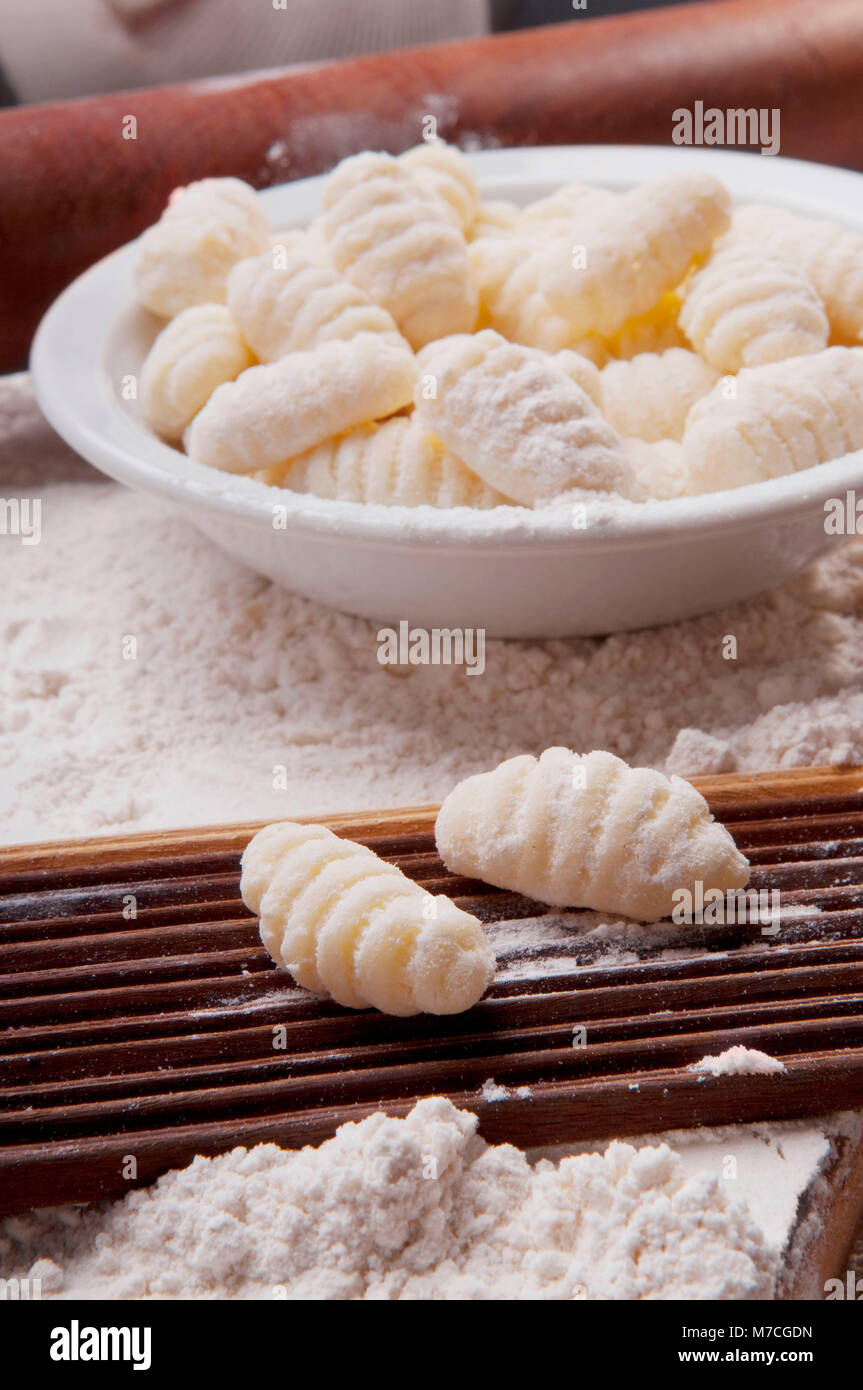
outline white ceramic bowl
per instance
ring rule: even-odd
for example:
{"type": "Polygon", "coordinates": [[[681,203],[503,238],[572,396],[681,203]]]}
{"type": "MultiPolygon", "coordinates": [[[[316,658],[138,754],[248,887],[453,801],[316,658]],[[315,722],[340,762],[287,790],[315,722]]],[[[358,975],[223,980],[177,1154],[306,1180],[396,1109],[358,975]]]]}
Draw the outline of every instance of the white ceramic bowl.
{"type": "MultiPolygon", "coordinates": [[[[94,266],[64,292],[45,316],[33,345],[32,370],[40,405],[56,431],[86,459],[124,484],[160,494],[185,512],[191,523],[233,555],[278,582],[327,605],[391,625],[483,628],[490,637],[541,637],[602,634],[686,618],[746,597],[785,580],[836,541],[824,531],[824,500],[856,490],[863,498],[863,451],[789,477],[706,496],[611,509],[596,504],[586,529],[575,528],[571,511],[500,508],[484,511],[388,508],[322,500],[211,471],[163,443],[143,425],[135,403],[123,400],[123,378],[135,375],[161,323],[133,302],[131,273],[137,250],[133,242],[94,266]]],[[[641,147],[554,147],[487,151],[470,155],[485,197],[507,197],[524,204],[566,182],[579,179],[621,189],[649,177],[686,168],[707,169],[724,181],[738,202],[775,202],[805,215],[830,217],[863,232],[863,180],[860,175],[811,163],[727,151],[641,147]]],[[[274,187],[263,194],[275,228],[304,224],[319,211],[321,178],[274,187]]]]}

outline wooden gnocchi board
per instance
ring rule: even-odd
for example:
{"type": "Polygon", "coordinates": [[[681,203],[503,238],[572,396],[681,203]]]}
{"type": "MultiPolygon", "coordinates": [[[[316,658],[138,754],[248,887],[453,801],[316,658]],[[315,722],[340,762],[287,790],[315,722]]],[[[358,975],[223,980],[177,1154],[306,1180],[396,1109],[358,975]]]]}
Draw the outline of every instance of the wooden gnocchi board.
{"type": "MultiPolygon", "coordinates": [[[[684,1127],[806,1116],[863,1106],[863,768],[694,779],[753,864],[753,887],[779,890],[797,914],[772,938],[749,926],[686,929],[696,950],[680,958],[579,964],[577,935],[565,970],[558,942],[549,966],[528,947],[499,951],[501,977],[475,1009],[457,1017],[396,1019],[316,1000],[276,972],[239,897],[239,857],[256,823],[9,848],[0,859],[0,1212],[121,1195],[127,1191],[130,1156],[140,1185],[194,1157],[265,1140],[291,1147],[323,1141],[343,1122],[379,1108],[402,1115],[422,1096],[441,1092],[477,1112],[486,1139],[535,1146],[684,1127]],[[686,1065],[739,1042],[783,1058],[785,1074],[699,1078],[686,1065]],[[484,1098],[480,1089],[489,1077],[514,1093],[503,1102],[484,1098]],[[586,1028],[587,1045],[572,1045],[577,1028],[586,1028]]],[[[549,911],[514,894],[446,873],[433,847],[434,806],[330,818],[332,829],[368,844],[434,893],[442,890],[486,923],[493,941],[501,923],[549,911]]],[[[842,1230],[847,1234],[863,1202],[863,1156],[846,1148],[834,1165],[843,1187],[842,1230]]]]}

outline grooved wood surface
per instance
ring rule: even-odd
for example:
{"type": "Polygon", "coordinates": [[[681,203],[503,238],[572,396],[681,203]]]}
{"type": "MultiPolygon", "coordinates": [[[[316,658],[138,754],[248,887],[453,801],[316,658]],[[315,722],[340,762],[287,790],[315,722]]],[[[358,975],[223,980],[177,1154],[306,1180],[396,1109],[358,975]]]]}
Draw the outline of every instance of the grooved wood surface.
{"type": "Polygon", "coordinates": [[[695,779],[753,864],[752,887],[779,890],[794,914],[771,936],[754,924],[681,928],[696,952],[668,960],[658,951],[626,965],[586,959],[578,933],[570,945],[506,947],[501,924],[550,911],[515,894],[446,873],[433,846],[434,807],[334,817],[331,828],[371,846],[433,892],[442,891],[479,916],[498,940],[499,978],[477,1007],[458,1017],[397,1019],[317,1000],[276,972],[239,897],[239,855],[256,825],[214,827],[7,849],[0,859],[0,1211],[124,1193],[123,1161],[134,1155],[139,1184],[202,1153],[269,1139],[291,1147],[323,1140],[341,1123],[381,1107],[402,1115],[421,1096],[440,1092],[477,1111],[486,1138],[535,1145],[691,1126],[818,1114],[863,1104],[863,769],[811,769],[769,776],[695,779]],[[688,1064],[739,1042],[783,1058],[784,1075],[702,1078],[686,1070],[688,1064]],[[530,1090],[498,1103],[482,1098],[481,1085],[491,1077],[505,1086],[530,1090]],[[584,1027],[587,1045],[574,1045],[574,1030],[584,1027]]]}

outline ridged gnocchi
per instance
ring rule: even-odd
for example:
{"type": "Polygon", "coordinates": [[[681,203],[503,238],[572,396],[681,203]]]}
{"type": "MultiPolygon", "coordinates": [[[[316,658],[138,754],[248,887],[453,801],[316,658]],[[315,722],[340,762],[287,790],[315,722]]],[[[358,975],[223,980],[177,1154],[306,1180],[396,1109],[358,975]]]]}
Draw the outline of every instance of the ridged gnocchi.
{"type": "Polygon", "coordinates": [[[382,1012],[404,1017],[420,1013],[455,1014],[471,1007],[482,997],[494,974],[494,955],[478,920],[443,896],[433,896],[366,847],[341,838],[324,827],[284,822],[267,827],[252,839],[242,857],[241,893],[249,909],[259,914],[261,939],[269,953],[301,986],[351,1009],[377,1008],[382,1012]]]}
{"type": "Polygon", "coordinates": [[[312,261],[302,248],[245,259],[233,267],[227,281],[228,308],[261,362],[271,362],[292,352],[312,348],[332,339],[350,339],[361,333],[378,333],[394,345],[410,350],[390,314],[339,273],[312,261]]]}
{"type": "Polygon", "coordinates": [[[164,328],[154,341],[141,371],[140,396],[144,417],[151,428],[168,440],[179,440],[188,425],[219,385],[233,380],[254,362],[254,356],[225,305],[207,304],[185,309],[164,328]]]}
{"type": "Polygon", "coordinates": [[[390,313],[414,350],[441,336],[473,330],[478,312],[477,296],[471,280],[465,237],[442,209],[437,194],[424,191],[405,166],[389,155],[368,152],[344,159],[327,179],[323,196],[328,247],[336,268],[390,313]]]}
{"type": "Polygon", "coordinates": [[[583,755],[554,746],[537,758],[526,754],[507,760],[491,771],[464,779],[444,800],[436,821],[436,842],[442,860],[451,872],[477,878],[555,906],[583,907],[651,922],[671,914],[676,889],[693,889],[696,882],[724,892],[745,887],[750,867],[725,827],[714,821],[705,799],[686,781],[645,768],[632,768],[610,752],[596,751],[583,755]]]}
{"type": "Polygon", "coordinates": [[[692,486],[682,442],[669,438],[663,438],[650,442],[634,437],[624,439],[627,456],[635,476],[633,499],[638,501],[667,500],[691,494],[692,486]]]}
{"type": "Polygon", "coordinates": [[[477,184],[470,163],[461,151],[438,138],[420,143],[399,156],[400,163],[417,178],[419,185],[432,191],[438,198],[452,220],[465,235],[469,236],[477,215],[479,199],[477,184]]]}
{"type": "Polygon", "coordinates": [[[573,237],[561,237],[539,252],[544,261],[538,284],[554,311],[571,322],[573,333],[585,337],[595,332],[607,337],[618,331],[627,321],[652,309],[666,291],[676,289],[696,259],[708,253],[715,239],[728,228],[730,201],[726,188],[709,174],[684,173],[651,180],[616,198],[612,208],[598,211],[578,229],[577,246],[584,248],[584,256],[574,256],[573,237]]]}
{"type": "Polygon", "coordinates": [[[448,507],[465,506],[482,509],[506,504],[508,499],[477,477],[443,443],[421,425],[418,419],[398,416],[378,424],[361,425],[350,433],[331,439],[280,466],[260,475],[262,482],[337,500],[387,505],[448,507]]]}
{"type": "Polygon", "coordinates": [[[755,240],[769,247],[798,265],[810,279],[825,307],[834,335],[849,345],[863,341],[863,234],[828,221],[804,219],[774,206],[750,205],[736,211],[732,221],[732,236],[755,240]]]}
{"type": "Polygon", "coordinates": [[[158,316],[169,318],[196,304],[225,302],[225,284],[228,272],[239,259],[265,251],[269,243],[270,231],[268,215],[253,188],[236,178],[208,178],[174,191],[159,221],[141,235],[134,273],[135,290],[139,301],[158,316]]]}
{"type": "Polygon", "coordinates": [[[509,342],[490,329],[471,335],[454,336],[431,345],[421,353],[415,401],[417,416],[489,486],[530,507],[575,487],[629,493],[632,478],[622,441],[584,390],[550,356],[509,342]]]}
{"type": "Polygon", "coordinates": [[[609,362],[600,372],[603,404],[607,419],[620,434],[652,442],[664,439],[681,440],[690,408],[714,387],[719,373],[695,353],[682,348],[673,348],[663,353],[641,353],[630,359],[609,362]]]}
{"type": "Polygon", "coordinates": [[[349,340],[331,340],[309,351],[292,353],[272,363],[250,367],[234,381],[220,386],[195,418],[186,434],[186,450],[194,460],[217,469],[234,473],[249,473],[268,469],[362,423],[393,414],[411,401],[416,373],[415,359],[408,350],[395,347],[378,334],[362,333],[349,340]]]}
{"type": "Polygon", "coordinates": [[[744,367],[761,365],[822,350],[827,346],[830,329],[824,306],[807,274],[794,262],[755,241],[731,240],[717,248],[705,266],[687,283],[678,322],[697,352],[721,372],[734,373],[744,367]]]}
{"type": "Polygon", "coordinates": [[[863,348],[834,347],[821,352],[764,366],[743,369],[734,380],[734,392],[730,394],[723,381],[691,410],[682,442],[694,492],[714,491],[769,479],[817,465],[863,447],[863,348]]]}
{"type": "Polygon", "coordinates": [[[519,234],[504,237],[496,236],[477,238],[469,247],[470,266],[486,325],[514,342],[551,352],[570,347],[591,356],[591,348],[583,342],[585,335],[575,333],[569,319],[553,311],[539,285],[543,262],[535,256],[535,248],[519,234]]]}

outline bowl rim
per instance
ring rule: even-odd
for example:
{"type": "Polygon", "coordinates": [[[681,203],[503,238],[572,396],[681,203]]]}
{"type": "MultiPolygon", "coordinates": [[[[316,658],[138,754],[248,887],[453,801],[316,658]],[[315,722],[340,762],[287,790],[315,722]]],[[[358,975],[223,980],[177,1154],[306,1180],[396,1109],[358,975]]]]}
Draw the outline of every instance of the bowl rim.
{"type": "MultiPolygon", "coordinates": [[[[220,473],[191,460],[155,436],[121,407],[106,359],[106,343],[134,302],[131,289],[137,239],[104,258],[73,281],[50,306],[37,329],[30,358],[36,399],[48,421],[69,445],[111,477],[136,489],[157,493],[196,513],[251,526],[329,536],[343,543],[377,543],[408,550],[421,546],[511,551],[525,546],[584,551],[596,548],[669,545],[732,530],[757,529],[813,512],[830,498],[863,488],[863,450],[780,478],[699,496],[641,503],[578,496],[586,511],[574,524],[571,503],[535,510],[512,506],[488,509],[389,506],[324,499],[269,486],[250,477],[220,473]]],[[[532,146],[467,152],[485,197],[540,196],[561,183],[581,178],[621,189],[648,177],[688,168],[707,170],[728,183],[735,201],[773,202],[811,217],[828,217],[863,232],[863,175],[817,163],[739,151],[667,146],[532,146]]],[[[325,174],[261,190],[277,229],[305,223],[318,212],[325,174]]]]}

